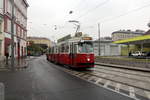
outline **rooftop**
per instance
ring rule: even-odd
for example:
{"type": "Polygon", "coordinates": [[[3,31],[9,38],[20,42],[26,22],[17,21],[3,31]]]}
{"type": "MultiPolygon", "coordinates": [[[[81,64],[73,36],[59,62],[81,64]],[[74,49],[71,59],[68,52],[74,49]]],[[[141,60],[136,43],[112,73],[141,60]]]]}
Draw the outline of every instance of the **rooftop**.
{"type": "Polygon", "coordinates": [[[141,35],[145,34],[145,31],[141,30],[132,31],[130,30],[118,30],[120,31],[116,31],[111,34],[120,33],[133,34],[141,34],[141,35]]]}
{"type": "Polygon", "coordinates": [[[27,37],[27,39],[37,39],[40,40],[38,39],[49,40],[50,42],[50,39],[43,37],[27,37]]]}

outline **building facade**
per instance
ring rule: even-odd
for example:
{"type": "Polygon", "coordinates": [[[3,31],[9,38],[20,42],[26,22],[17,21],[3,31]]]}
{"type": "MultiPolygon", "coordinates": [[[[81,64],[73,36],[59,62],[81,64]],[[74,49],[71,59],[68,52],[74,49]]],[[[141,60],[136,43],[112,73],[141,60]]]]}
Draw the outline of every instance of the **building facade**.
{"type": "Polygon", "coordinates": [[[0,61],[4,59],[4,33],[3,35],[4,23],[3,16],[4,14],[3,13],[4,9],[3,2],[4,4],[3,0],[0,0],[0,61]]]}
{"type": "Polygon", "coordinates": [[[115,41],[120,40],[127,39],[139,36],[143,35],[145,32],[146,31],[138,30],[134,31],[128,30],[118,30],[120,31],[116,31],[112,33],[112,40],[115,41]]]}
{"type": "Polygon", "coordinates": [[[33,43],[34,44],[45,45],[47,48],[50,47],[52,42],[47,38],[41,37],[27,37],[27,39],[28,45],[29,45],[33,43]]]}
{"type": "MultiPolygon", "coordinates": [[[[120,56],[121,54],[121,45],[116,44],[112,43],[112,40],[103,38],[101,38],[100,41],[100,56],[120,56]]],[[[95,56],[99,56],[99,42],[97,39],[96,42],[95,40],[93,44],[94,48],[94,52],[95,56]]]]}
{"type": "MultiPolygon", "coordinates": [[[[14,15],[15,19],[14,24],[14,53],[16,58],[20,58],[21,57],[26,56],[27,52],[26,44],[27,30],[27,9],[29,5],[28,4],[26,0],[14,0],[15,1],[14,8],[14,15]]],[[[4,21],[4,54],[9,53],[10,56],[11,54],[11,29],[12,13],[12,2],[11,2],[12,0],[4,0],[3,7],[4,5],[4,17],[3,15],[4,21]]]]}

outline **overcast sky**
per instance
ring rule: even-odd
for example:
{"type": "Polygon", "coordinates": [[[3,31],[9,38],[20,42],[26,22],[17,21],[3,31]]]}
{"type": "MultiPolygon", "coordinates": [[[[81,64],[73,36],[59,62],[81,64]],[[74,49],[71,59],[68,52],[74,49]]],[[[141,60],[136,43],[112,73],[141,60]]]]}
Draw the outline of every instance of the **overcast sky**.
{"type": "Polygon", "coordinates": [[[70,34],[74,35],[76,26],[72,23],[67,22],[70,20],[76,20],[80,22],[81,26],[81,31],[86,34],[88,34],[94,38],[95,40],[97,37],[98,32],[97,25],[99,22],[101,26],[101,35],[102,37],[107,36],[111,36],[111,33],[118,30],[123,29],[128,29],[135,30],[137,29],[148,30],[147,24],[150,20],[150,0],[28,0],[28,2],[30,6],[28,9],[28,36],[37,36],[46,37],[52,40],[56,40],[66,35],[70,34]],[[69,11],[73,11],[73,13],[69,15],[69,11]],[[57,28],[57,30],[55,30],[55,29],[55,24],[57,28]]]}

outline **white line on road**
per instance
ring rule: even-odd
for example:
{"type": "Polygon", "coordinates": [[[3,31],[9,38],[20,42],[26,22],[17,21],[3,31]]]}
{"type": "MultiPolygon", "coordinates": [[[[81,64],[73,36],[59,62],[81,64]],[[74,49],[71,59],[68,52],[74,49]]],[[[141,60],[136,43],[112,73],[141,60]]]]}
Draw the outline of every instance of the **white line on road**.
{"type": "Polygon", "coordinates": [[[88,81],[89,81],[95,78],[96,77],[93,76],[89,77],[88,81]]]}
{"type": "Polygon", "coordinates": [[[129,86],[129,94],[132,98],[136,98],[135,93],[135,92],[134,88],[129,86]]]}
{"type": "Polygon", "coordinates": [[[79,76],[79,77],[83,75],[84,75],[84,73],[80,73],[76,75],[79,76]]]}
{"type": "Polygon", "coordinates": [[[102,77],[106,77],[106,74],[103,74],[102,77]]]}
{"type": "Polygon", "coordinates": [[[122,84],[117,83],[115,89],[118,93],[119,92],[121,85],[122,84]]]}
{"type": "Polygon", "coordinates": [[[102,79],[100,78],[94,83],[97,84],[100,82],[102,82],[102,79]]]}
{"type": "Polygon", "coordinates": [[[112,82],[108,81],[107,81],[104,86],[105,87],[106,87],[112,82]]]}

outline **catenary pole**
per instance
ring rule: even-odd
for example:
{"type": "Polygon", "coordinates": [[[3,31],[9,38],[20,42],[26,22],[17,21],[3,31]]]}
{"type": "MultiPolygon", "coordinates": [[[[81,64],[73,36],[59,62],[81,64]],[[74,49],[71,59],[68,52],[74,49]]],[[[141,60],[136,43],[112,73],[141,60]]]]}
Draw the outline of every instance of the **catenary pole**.
{"type": "Polygon", "coordinates": [[[11,68],[13,72],[15,70],[14,65],[14,59],[15,61],[14,56],[14,18],[15,20],[14,15],[14,6],[15,8],[14,0],[11,0],[12,8],[12,14],[11,27],[11,68]]]}
{"type": "Polygon", "coordinates": [[[98,23],[98,55],[100,56],[101,55],[100,46],[100,23],[98,23]]]}

